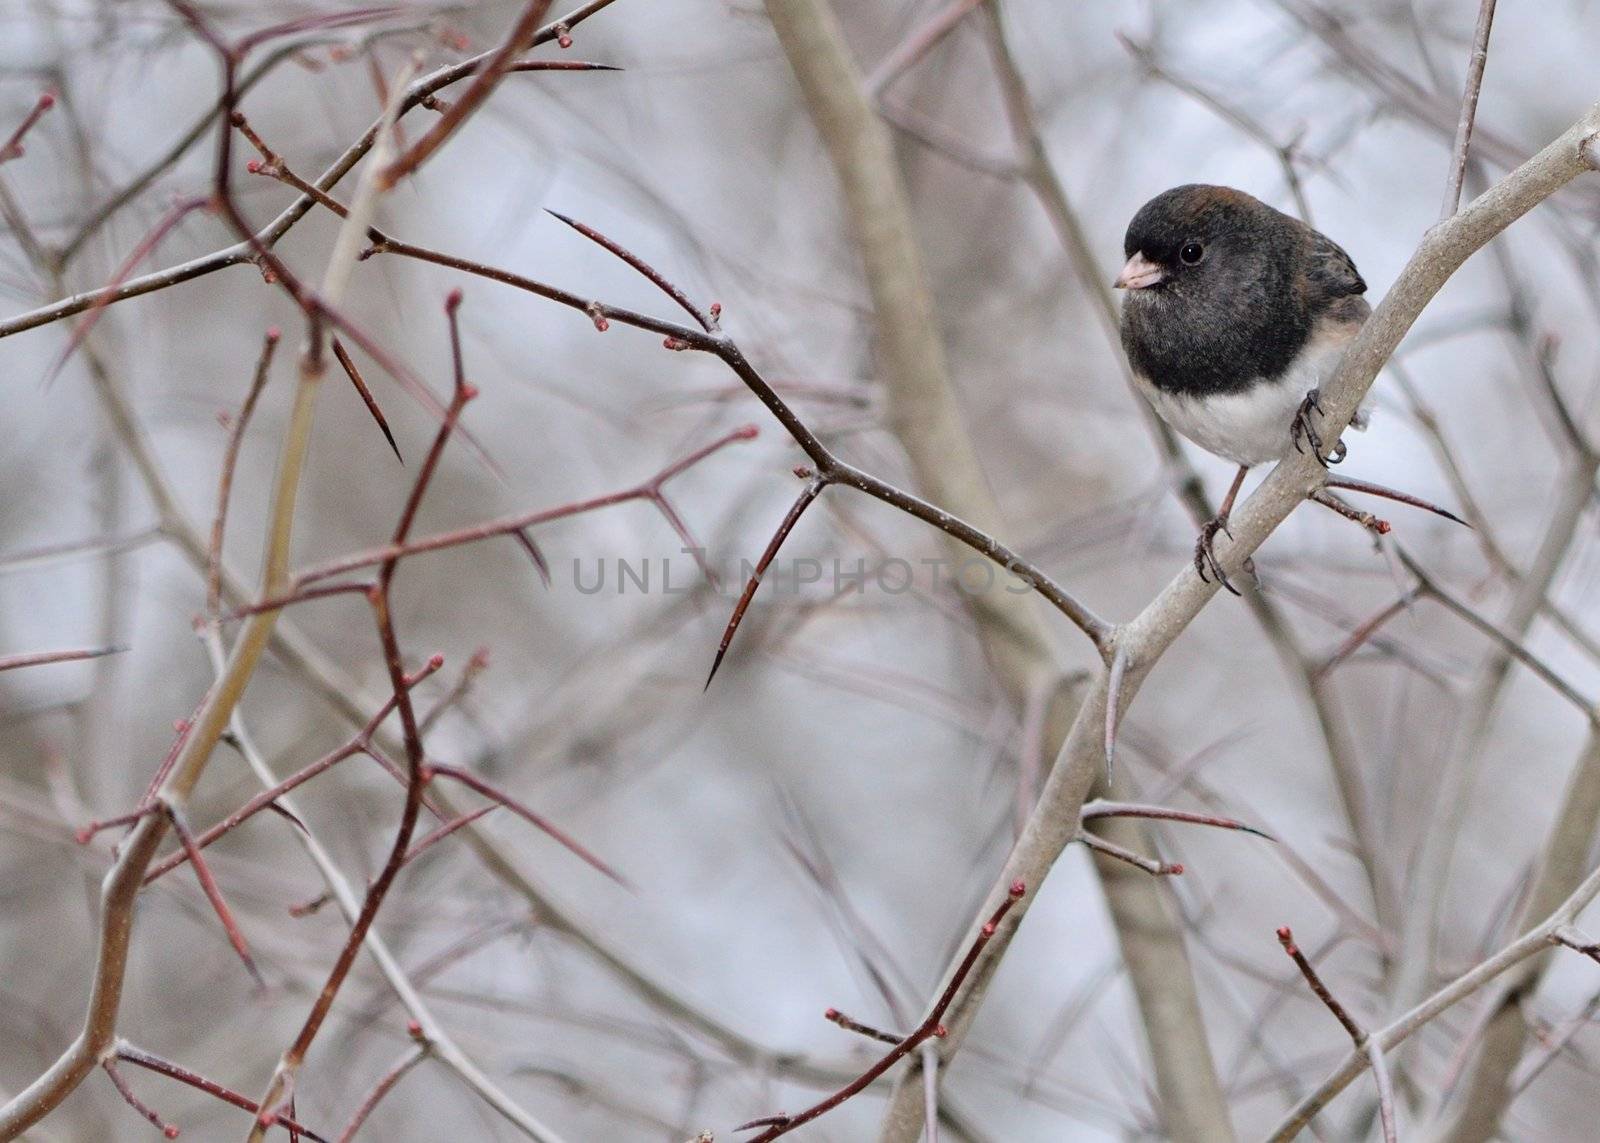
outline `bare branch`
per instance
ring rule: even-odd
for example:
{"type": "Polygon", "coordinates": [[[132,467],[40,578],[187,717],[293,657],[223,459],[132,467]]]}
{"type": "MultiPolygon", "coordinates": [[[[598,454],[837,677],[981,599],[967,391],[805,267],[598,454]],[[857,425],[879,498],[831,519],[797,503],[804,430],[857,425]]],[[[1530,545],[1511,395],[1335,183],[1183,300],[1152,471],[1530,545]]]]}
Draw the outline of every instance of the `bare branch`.
{"type": "Polygon", "coordinates": [[[1468,157],[1478,100],[1488,56],[1488,44],[1497,0],[1481,0],[1466,76],[1459,121],[1456,130],[1449,173],[1440,218],[1448,218],[1458,210],[1467,167],[1468,157]]]}
{"type": "MultiPolygon", "coordinates": [[[[1580,147],[1600,130],[1600,106],[1596,106],[1555,141],[1457,214],[1430,230],[1343,358],[1333,379],[1321,389],[1326,424],[1332,434],[1343,430],[1384,363],[1434,295],[1467,258],[1505,228],[1588,168],[1580,147]]],[[[1109,674],[1103,670],[1073,725],[1028,824],[1005,863],[1001,879],[988,898],[992,903],[1010,878],[1042,878],[1076,835],[1082,802],[1104,759],[1103,736],[1109,674]]],[[[1129,640],[1130,660],[1124,687],[1132,697],[1157,662],[1219,588],[1202,582],[1187,565],[1144,611],[1117,631],[1116,641],[1129,640]]],[[[1231,518],[1235,537],[1217,552],[1224,570],[1231,573],[1325,479],[1321,466],[1310,456],[1296,456],[1279,464],[1231,518]]],[[[1026,915],[1026,905],[1014,912],[985,951],[947,1017],[950,1035],[940,1054],[946,1062],[959,1047],[1017,926],[1026,915]]],[[[889,1111],[880,1138],[886,1143],[910,1143],[921,1128],[921,1101],[902,1087],[889,1111]]]]}

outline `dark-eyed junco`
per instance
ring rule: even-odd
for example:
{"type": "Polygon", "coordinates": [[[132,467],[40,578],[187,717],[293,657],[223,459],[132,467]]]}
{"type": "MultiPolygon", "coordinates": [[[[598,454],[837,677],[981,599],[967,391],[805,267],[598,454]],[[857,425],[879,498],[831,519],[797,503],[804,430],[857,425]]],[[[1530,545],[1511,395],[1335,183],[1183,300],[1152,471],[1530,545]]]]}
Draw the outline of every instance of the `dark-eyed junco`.
{"type": "MultiPolygon", "coordinates": [[[[1162,419],[1194,443],[1241,466],[1216,518],[1205,526],[1196,545],[1195,567],[1203,579],[1209,571],[1232,590],[1211,552],[1216,531],[1223,530],[1246,472],[1253,466],[1277,460],[1304,441],[1322,458],[1322,444],[1313,424],[1317,387],[1329,377],[1372,309],[1362,296],[1367,287],[1346,251],[1315,229],[1243,192],[1222,186],[1186,185],[1166,191],[1145,204],[1132,219],[1123,244],[1127,261],[1114,285],[1126,291],[1120,334],[1139,387],[1162,419]]],[[[1337,443],[1331,459],[1342,459],[1344,445],[1337,443]]]]}

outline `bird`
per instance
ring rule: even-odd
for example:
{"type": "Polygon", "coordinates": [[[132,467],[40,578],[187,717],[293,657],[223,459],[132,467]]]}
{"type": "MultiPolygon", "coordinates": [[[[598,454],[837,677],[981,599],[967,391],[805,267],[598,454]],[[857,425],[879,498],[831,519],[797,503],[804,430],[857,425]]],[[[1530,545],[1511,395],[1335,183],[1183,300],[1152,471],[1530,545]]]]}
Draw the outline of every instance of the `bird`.
{"type": "MultiPolygon", "coordinates": [[[[1137,388],[1164,422],[1203,449],[1239,466],[1217,515],[1202,527],[1193,558],[1197,573],[1237,594],[1212,552],[1217,531],[1228,531],[1228,518],[1248,470],[1309,446],[1323,465],[1344,459],[1345,445],[1337,440],[1326,456],[1314,415],[1322,412],[1317,395],[1370,314],[1365,282],[1348,253],[1320,231],[1243,191],[1224,186],[1189,184],[1169,189],[1146,202],[1134,215],[1124,237],[1125,263],[1113,286],[1124,291],[1120,336],[1137,388]]],[[[1313,498],[1380,531],[1388,525],[1329,496],[1313,494],[1313,498]]],[[[1337,482],[1335,486],[1387,493],[1364,482],[1337,482]]],[[[1359,430],[1367,426],[1364,408],[1350,423],[1359,430]]],[[[1401,498],[1450,516],[1431,505],[1401,498]]]]}

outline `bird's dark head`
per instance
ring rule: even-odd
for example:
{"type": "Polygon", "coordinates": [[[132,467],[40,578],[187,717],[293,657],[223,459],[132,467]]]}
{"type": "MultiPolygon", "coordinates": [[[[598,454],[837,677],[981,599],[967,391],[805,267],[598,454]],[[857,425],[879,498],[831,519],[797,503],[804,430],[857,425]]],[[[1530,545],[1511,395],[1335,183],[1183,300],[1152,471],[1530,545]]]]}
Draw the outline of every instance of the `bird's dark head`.
{"type": "Polygon", "coordinates": [[[1291,221],[1247,193],[1225,187],[1193,184],[1170,189],[1147,202],[1132,219],[1123,242],[1127,263],[1113,285],[1128,292],[1129,304],[1167,303],[1200,298],[1221,299],[1252,282],[1260,282],[1280,241],[1292,241],[1291,221]]]}
{"type": "Polygon", "coordinates": [[[1129,225],[1124,243],[1127,262],[1115,284],[1126,292],[1121,324],[1122,341],[1135,372],[1161,385],[1192,392],[1223,391],[1249,384],[1253,378],[1278,376],[1307,341],[1314,315],[1338,296],[1365,288],[1345,254],[1310,228],[1241,191],[1216,186],[1186,185],[1162,193],[1141,207],[1129,225]]]}

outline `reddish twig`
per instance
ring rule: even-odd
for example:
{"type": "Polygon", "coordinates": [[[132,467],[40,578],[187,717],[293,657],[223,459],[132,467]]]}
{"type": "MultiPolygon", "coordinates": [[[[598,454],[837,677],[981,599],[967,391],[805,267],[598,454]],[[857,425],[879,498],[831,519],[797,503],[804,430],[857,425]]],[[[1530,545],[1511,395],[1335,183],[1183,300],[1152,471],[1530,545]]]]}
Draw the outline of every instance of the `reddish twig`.
{"type": "Polygon", "coordinates": [[[945,1035],[942,1019],[984,948],[996,933],[1003,918],[1027,891],[1025,885],[1019,880],[1011,886],[1009,894],[998,906],[982,926],[938,999],[923,1022],[879,1060],[854,1080],[805,1110],[791,1116],[770,1117],[771,1127],[750,1143],[768,1143],[827,1113],[869,1086],[880,1076],[927,1040],[945,1035]]]}
{"type": "Polygon", "coordinates": [[[141,1101],[132,1090],[116,1065],[116,1057],[108,1056],[100,1061],[101,1066],[125,1101],[159,1130],[169,1140],[179,1138],[180,1129],[165,1122],[156,1111],[141,1101]]]}
{"type": "Polygon", "coordinates": [[[1446,509],[1418,497],[1374,483],[1350,478],[1331,478],[1326,479],[1326,486],[1330,488],[1359,492],[1380,497],[1422,509],[1467,527],[1473,527],[1470,523],[1446,509]]]}
{"type": "MultiPolygon", "coordinates": [[[[255,795],[221,821],[194,837],[195,848],[202,850],[258,813],[274,805],[277,799],[340,762],[363,751],[359,745],[351,743],[340,747],[305,767],[270,789],[255,795]]],[[[190,859],[188,848],[184,847],[159,862],[153,863],[143,879],[147,885],[190,859]]]]}
{"type": "Polygon", "coordinates": [[[1555,943],[1561,945],[1581,954],[1600,964],[1600,942],[1593,941],[1574,929],[1564,927],[1552,934],[1551,940],[1555,943]]]}
{"type": "MultiPolygon", "coordinates": [[[[720,307],[715,307],[712,314],[704,311],[688,297],[686,293],[649,264],[620,245],[587,225],[552,209],[545,208],[549,214],[620,259],[647,279],[690,315],[705,333],[714,333],[717,327],[715,317],[720,315],[720,307]]],[[[602,333],[606,327],[597,323],[597,327],[602,333]]]]}
{"type": "Polygon", "coordinates": [[[109,818],[93,820],[75,830],[74,837],[78,844],[87,844],[100,832],[106,829],[132,825],[147,816],[156,807],[147,804],[130,812],[109,818]]]}
{"type": "Polygon", "coordinates": [[[425,735],[442,716],[465,700],[477,678],[489,665],[489,647],[481,646],[470,656],[454,686],[423,715],[420,728],[425,735]]]}
{"type": "Polygon", "coordinates": [[[1404,593],[1394,601],[1357,626],[1347,637],[1313,672],[1313,677],[1319,681],[1335,668],[1345,661],[1374,636],[1388,622],[1411,607],[1424,590],[1419,584],[1404,593]]]}
{"type": "MultiPolygon", "coordinates": [[[[405,777],[372,747],[371,740],[378,727],[395,708],[395,699],[391,696],[361,730],[351,740],[308,765],[272,787],[258,793],[221,821],[195,837],[196,845],[202,850],[259,812],[274,805],[278,799],[347,758],[359,753],[367,753],[404,785],[405,777]]],[[[152,863],[142,882],[147,885],[188,860],[187,852],[181,849],[161,861],[152,863]]],[[[443,657],[435,657],[407,678],[407,686],[414,687],[442,667],[443,657]]],[[[101,829],[108,823],[92,823],[101,829]]]]}
{"type": "Polygon", "coordinates": [[[1142,855],[1088,831],[1080,831],[1077,839],[1090,849],[1105,856],[1136,867],[1154,876],[1178,876],[1186,872],[1183,863],[1170,863],[1142,855]]]}
{"type": "Polygon", "coordinates": [[[390,188],[415,171],[488,99],[518,54],[532,43],[552,0],[529,0],[517,21],[503,42],[479,67],[467,89],[425,133],[419,140],[385,167],[379,177],[382,189],[390,188]]]}
{"type": "MultiPolygon", "coordinates": [[[[410,1070],[427,1058],[431,1050],[429,1044],[424,1041],[419,1043],[399,1059],[380,1079],[360,1106],[338,1138],[338,1143],[350,1143],[380,1101],[389,1093],[410,1070]]],[[[420,1034],[420,1028],[415,1028],[414,1037],[420,1034]]]]}
{"type": "MultiPolygon", "coordinates": [[[[114,1052],[115,1058],[168,1077],[204,1092],[224,1102],[254,1114],[259,1111],[259,1105],[238,1092],[179,1065],[138,1048],[124,1041],[117,1041],[114,1052]]],[[[316,1143],[329,1143],[324,1137],[306,1127],[291,1116],[279,1115],[274,1122],[288,1132],[295,1132],[316,1143]]]]}
{"type": "Polygon", "coordinates": [[[0,147],[0,164],[20,157],[25,153],[22,143],[24,138],[48,110],[54,106],[55,95],[47,90],[40,95],[21,123],[0,147]]]}
{"type": "MultiPolygon", "coordinates": [[[[282,239],[315,205],[314,199],[304,194],[251,238],[210,254],[125,281],[119,285],[83,292],[0,321],[0,338],[68,318],[91,309],[151,293],[230,267],[255,261],[257,245],[270,247],[282,239]]],[[[437,69],[409,85],[397,108],[401,115],[428,97],[474,74],[487,57],[487,53],[437,69]]],[[[324,192],[339,183],[372,148],[382,127],[382,120],[373,124],[341,153],[316,183],[324,192]]],[[[532,38],[533,47],[557,39],[559,27],[571,28],[610,6],[616,0],[588,0],[559,21],[545,26],[532,38]]],[[[214,115],[231,116],[240,91],[260,75],[253,73],[218,101],[217,111],[210,114],[192,132],[197,137],[214,115]]],[[[91,221],[96,227],[105,221],[99,214],[91,221]]],[[[128,200],[124,195],[119,195],[119,206],[128,200]]]]}
{"type": "Polygon", "coordinates": [[[812,477],[800,495],[787,511],[759,559],[741,594],[725,627],[703,689],[708,689],[720,666],[767,569],[801,516],[826,486],[823,480],[812,477]]]}
{"type": "Polygon", "coordinates": [[[341,341],[335,336],[331,341],[331,347],[339,364],[354,386],[370,414],[377,424],[397,459],[405,463],[388,422],[365,380],[341,341]]]}
{"type": "Polygon", "coordinates": [[[1287,954],[1291,957],[1312,990],[1350,1035],[1357,1050],[1366,1054],[1372,1066],[1378,1094],[1380,1120],[1385,1143],[1396,1143],[1397,1133],[1392,1084],[1380,1039],[1367,1033],[1330,992],[1309,960],[1295,942],[1289,926],[1282,926],[1277,931],[1278,940],[1287,954]]]}
{"type": "Polygon", "coordinates": [[[1376,537],[1387,535],[1392,529],[1390,522],[1364,510],[1357,509],[1326,489],[1315,489],[1306,496],[1308,500],[1328,508],[1347,520],[1360,524],[1376,537]]]}
{"type": "Polygon", "coordinates": [[[448,777],[503,806],[540,830],[601,873],[622,885],[629,886],[629,882],[607,864],[555,825],[506,792],[465,768],[429,762],[425,771],[427,779],[437,776],[448,777]]]}
{"type": "Polygon", "coordinates": [[[197,715],[203,710],[205,699],[204,697],[187,718],[174,721],[175,739],[167,754],[158,767],[139,802],[140,808],[149,808],[155,806],[157,793],[169,775],[180,753],[189,740],[197,715]]]}
{"type": "Polygon", "coordinates": [[[756,431],[746,426],[731,431],[639,484],[626,489],[550,508],[485,522],[480,524],[415,540],[396,543],[338,558],[302,570],[297,577],[295,590],[275,599],[261,601],[255,605],[259,610],[280,607],[302,599],[306,586],[328,578],[423,552],[438,551],[501,536],[514,535],[532,527],[632,501],[646,500],[659,505],[661,481],[684,471],[686,461],[697,463],[730,444],[753,439],[756,431]]]}
{"type": "Polygon", "coordinates": [[[749,1120],[733,1128],[734,1132],[740,1132],[787,1123],[790,1117],[786,1114],[781,1112],[772,1115],[764,1116],[749,1120]]]}
{"type": "Polygon", "coordinates": [[[829,1007],[824,1014],[824,1018],[844,1029],[877,1041],[896,1045],[902,1042],[906,1037],[902,1035],[883,1031],[852,1019],[835,1008],[829,1007]]]}
{"type": "Polygon", "coordinates": [[[208,209],[214,204],[211,196],[196,196],[177,201],[150,229],[116,270],[107,284],[98,293],[99,300],[85,308],[87,315],[73,326],[67,342],[46,372],[45,379],[47,384],[57,376],[88,336],[121,287],[127,284],[134,271],[187,216],[197,210],[208,209]]]}
{"type": "MultiPolygon", "coordinates": [[[[349,338],[401,384],[426,410],[442,420],[445,411],[433,393],[410,369],[388,352],[334,304],[334,300],[310,288],[273,250],[271,244],[250,226],[232,194],[232,130],[242,119],[238,104],[237,72],[240,62],[255,39],[249,36],[230,46],[193,5],[182,0],[166,0],[200,38],[216,52],[222,69],[222,91],[218,102],[224,114],[224,126],[218,133],[211,195],[203,201],[222,216],[249,252],[248,260],[258,265],[267,281],[280,286],[306,318],[312,334],[308,343],[308,356],[320,366],[324,326],[331,326],[349,338]]],[[[491,469],[499,469],[472,435],[463,430],[461,434],[491,469]]],[[[398,114],[398,105],[393,116],[387,113],[372,130],[373,142],[398,114]]],[[[364,18],[376,9],[357,14],[364,18]]]]}
{"type": "Polygon", "coordinates": [[[0,672],[50,664],[90,660],[123,652],[127,648],[120,646],[26,653],[0,656],[0,672]]]}
{"type": "MultiPolygon", "coordinates": [[[[363,256],[389,253],[452,268],[520,289],[582,313],[590,322],[617,322],[661,335],[668,349],[707,352],[719,358],[772,413],[813,463],[818,481],[854,488],[940,530],[999,565],[1041,595],[1088,637],[1104,657],[1110,658],[1113,629],[1039,569],[1003,543],[948,512],[836,457],[749,361],[737,344],[719,329],[709,332],[582,296],[500,268],[389,238],[375,243],[363,256]]],[[[648,265],[632,254],[625,254],[628,264],[637,268],[648,265]]],[[[608,239],[606,249],[626,253],[620,245],[608,239]]],[[[653,281],[666,279],[652,268],[647,275],[653,281]]]]}
{"type": "Polygon", "coordinates": [[[256,47],[273,40],[312,30],[324,31],[355,26],[406,13],[408,9],[403,6],[373,6],[364,8],[310,15],[285,21],[259,29],[242,37],[232,48],[241,57],[256,47]]]}
{"type": "Polygon", "coordinates": [[[475,822],[500,807],[495,803],[459,815],[445,822],[416,842],[406,854],[404,860],[404,864],[411,864],[429,849],[456,831],[475,822]]]}
{"type": "Polygon", "coordinates": [[[243,604],[224,614],[222,618],[231,622],[265,612],[278,610],[292,603],[302,603],[345,595],[361,595],[364,599],[369,597],[374,585],[368,581],[352,581],[289,591],[282,595],[272,596],[250,603],[243,604]]]}
{"type": "Polygon", "coordinates": [[[1366,1032],[1349,1014],[1343,1006],[1331,993],[1321,979],[1315,968],[1295,942],[1290,927],[1284,926],[1276,930],[1279,942],[1298,968],[1315,995],[1320,999],[1350,1036],[1357,1047],[1361,1047],[1366,1037],[1366,1032]]]}
{"type": "Polygon", "coordinates": [[[182,812],[176,805],[168,804],[165,808],[175,832],[205,894],[223,927],[230,942],[259,988],[265,989],[265,982],[256,966],[242,932],[227,903],[214,876],[203,858],[182,812]]]}
{"type": "MultiPolygon", "coordinates": [[[[384,865],[370,886],[345,942],[297,1036],[282,1055],[261,1105],[251,1139],[258,1139],[293,1096],[296,1075],[321,1028],[388,893],[403,866],[424,801],[424,792],[428,779],[422,738],[390,606],[390,589],[398,564],[398,556],[383,561],[369,597],[389,677],[395,707],[399,715],[406,755],[406,799],[392,845],[384,865]]],[[[416,476],[393,533],[393,543],[403,545],[434,476],[442,453],[475,391],[466,381],[459,351],[458,311],[462,299],[459,289],[448,296],[445,307],[454,361],[453,395],[430,448],[416,476]]],[[[442,666],[442,656],[431,661],[442,666]]]]}

